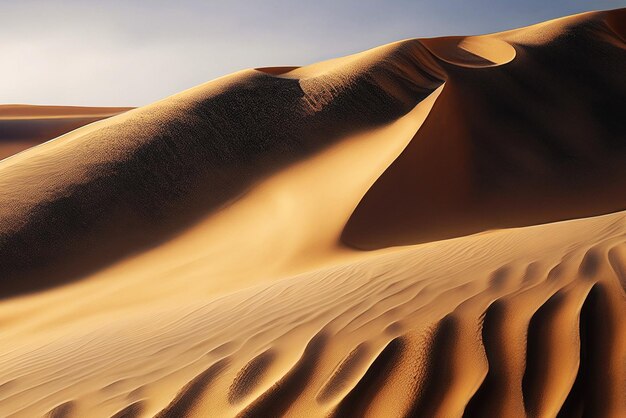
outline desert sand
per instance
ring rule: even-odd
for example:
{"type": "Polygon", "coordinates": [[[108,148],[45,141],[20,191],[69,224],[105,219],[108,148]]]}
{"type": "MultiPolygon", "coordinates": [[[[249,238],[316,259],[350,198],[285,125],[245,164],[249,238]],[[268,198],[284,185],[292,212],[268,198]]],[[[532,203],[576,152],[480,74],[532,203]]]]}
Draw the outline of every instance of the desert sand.
{"type": "Polygon", "coordinates": [[[92,107],[27,105],[11,104],[9,105],[0,105],[0,160],[7,157],[90,123],[125,112],[131,108],[92,107]]]}
{"type": "Polygon", "coordinates": [[[309,66],[249,69],[225,76],[152,104],[86,125],[0,162],[0,417],[226,417],[328,416],[626,417],[626,117],[626,9],[569,16],[520,29],[490,35],[406,40],[309,66]]]}

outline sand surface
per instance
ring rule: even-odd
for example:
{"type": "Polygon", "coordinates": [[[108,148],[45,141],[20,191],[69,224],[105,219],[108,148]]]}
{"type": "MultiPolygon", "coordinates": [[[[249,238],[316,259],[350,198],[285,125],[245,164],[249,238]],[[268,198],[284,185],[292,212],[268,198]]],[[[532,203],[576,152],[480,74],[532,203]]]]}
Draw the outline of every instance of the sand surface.
{"type": "MultiPolygon", "coordinates": [[[[273,67],[245,70],[209,82],[160,101],[107,118],[111,110],[92,108],[93,122],[0,162],[0,417],[107,417],[321,416],[626,417],[626,120],[622,114],[626,96],[626,9],[577,15],[493,35],[406,40],[305,67],[273,67]]],[[[63,120],[77,113],[7,106],[0,120],[63,120]]]]}
{"type": "Polygon", "coordinates": [[[122,113],[130,109],[121,107],[86,107],[64,106],[44,106],[11,104],[9,105],[0,105],[0,160],[85,125],[96,121],[122,113]]]}

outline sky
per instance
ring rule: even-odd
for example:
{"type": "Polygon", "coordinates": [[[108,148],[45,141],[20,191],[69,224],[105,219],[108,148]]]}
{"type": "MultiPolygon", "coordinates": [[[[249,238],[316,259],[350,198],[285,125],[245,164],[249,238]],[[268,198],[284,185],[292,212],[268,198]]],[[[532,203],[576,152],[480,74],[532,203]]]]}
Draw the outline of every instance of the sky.
{"type": "Polygon", "coordinates": [[[584,11],[626,7],[626,0],[343,0],[291,0],[233,1],[189,0],[170,1],[97,0],[0,0],[0,103],[13,103],[108,106],[140,106],[229,73],[247,68],[286,65],[303,65],[364,50],[405,38],[489,33],[523,26],[584,11]]]}

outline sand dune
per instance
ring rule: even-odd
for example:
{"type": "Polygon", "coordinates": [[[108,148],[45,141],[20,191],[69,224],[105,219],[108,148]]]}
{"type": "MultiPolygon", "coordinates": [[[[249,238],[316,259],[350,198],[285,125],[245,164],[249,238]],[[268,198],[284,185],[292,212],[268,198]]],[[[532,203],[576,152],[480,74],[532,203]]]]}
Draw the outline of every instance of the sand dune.
{"type": "Polygon", "coordinates": [[[144,107],[92,123],[0,162],[0,373],[0,416],[32,417],[347,416],[584,416],[617,417],[626,415],[626,229],[624,117],[626,50],[626,10],[583,14],[493,35],[405,40],[353,55],[307,66],[258,68],[229,75],[144,107]]]}
{"type": "Polygon", "coordinates": [[[126,111],[131,108],[51,106],[14,105],[0,105],[0,160],[9,156],[73,130],[79,127],[126,111]]]}
{"type": "MultiPolygon", "coordinates": [[[[626,96],[626,80],[615,72],[614,68],[626,68],[623,40],[626,32],[612,26],[603,14],[589,14],[562,19],[524,29],[490,35],[491,43],[485,45],[494,56],[478,69],[464,68],[470,60],[453,51],[463,50],[456,37],[421,41],[435,54],[445,59],[446,85],[427,122],[404,152],[388,169],[359,204],[346,229],[344,239],[354,246],[371,249],[463,235],[487,229],[533,224],[568,219],[626,209],[626,198],[622,192],[626,186],[626,145],[623,140],[626,124],[621,104],[626,96]],[[512,52],[492,42],[514,46],[515,57],[511,59],[512,52]]],[[[481,45],[481,37],[474,37],[472,43],[481,45]]],[[[480,46],[475,46],[474,54],[479,55],[480,46]]]]}
{"type": "MultiPolygon", "coordinates": [[[[3,415],[36,416],[54,408],[73,411],[66,416],[108,416],[128,407],[140,411],[139,416],[216,416],[308,416],[400,416],[411,411],[421,416],[536,416],[578,416],[580,410],[592,416],[622,416],[624,409],[626,331],[622,319],[625,314],[626,219],[624,213],[597,218],[499,232],[412,247],[246,289],[221,297],[149,307],[125,306],[88,319],[73,317],[60,324],[35,327],[35,314],[30,313],[30,330],[11,337],[11,348],[0,357],[3,381],[1,404],[3,415]]],[[[185,281],[187,274],[172,276],[185,281]]]]}

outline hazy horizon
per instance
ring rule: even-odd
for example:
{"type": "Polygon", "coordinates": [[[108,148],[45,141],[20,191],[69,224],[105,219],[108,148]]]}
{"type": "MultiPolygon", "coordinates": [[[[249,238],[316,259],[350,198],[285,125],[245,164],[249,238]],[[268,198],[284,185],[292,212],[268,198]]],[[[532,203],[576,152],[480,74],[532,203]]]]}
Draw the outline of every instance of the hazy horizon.
{"type": "Polygon", "coordinates": [[[286,65],[303,65],[360,51],[405,38],[489,33],[528,25],[563,16],[592,10],[618,8],[626,5],[626,1],[555,1],[548,4],[535,0],[525,2],[489,1],[466,2],[449,0],[433,1],[346,1],[339,4],[329,0],[302,3],[273,0],[252,6],[240,1],[226,2],[182,1],[175,5],[162,1],[151,2],[148,11],[138,2],[116,0],[101,4],[73,1],[25,1],[2,5],[2,23],[0,31],[3,41],[0,48],[5,63],[0,68],[3,84],[0,90],[0,103],[14,103],[101,106],[140,106],[229,73],[247,68],[286,65]]]}

